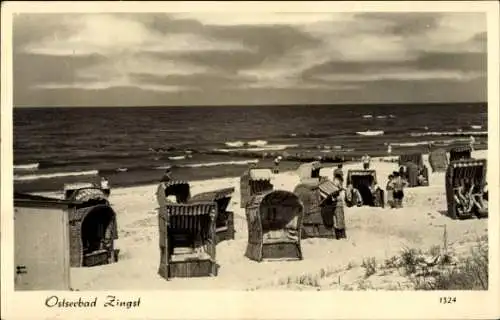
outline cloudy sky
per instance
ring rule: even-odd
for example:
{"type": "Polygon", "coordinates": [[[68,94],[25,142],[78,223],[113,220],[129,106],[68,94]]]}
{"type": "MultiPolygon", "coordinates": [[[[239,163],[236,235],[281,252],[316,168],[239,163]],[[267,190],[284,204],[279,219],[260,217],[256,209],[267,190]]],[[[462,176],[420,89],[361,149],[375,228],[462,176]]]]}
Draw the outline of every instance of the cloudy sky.
{"type": "Polygon", "coordinates": [[[13,38],[14,106],[83,106],[285,104],[427,102],[453,102],[486,101],[486,15],[479,13],[268,13],[196,13],[42,14],[17,14],[14,19],[13,38]]]}

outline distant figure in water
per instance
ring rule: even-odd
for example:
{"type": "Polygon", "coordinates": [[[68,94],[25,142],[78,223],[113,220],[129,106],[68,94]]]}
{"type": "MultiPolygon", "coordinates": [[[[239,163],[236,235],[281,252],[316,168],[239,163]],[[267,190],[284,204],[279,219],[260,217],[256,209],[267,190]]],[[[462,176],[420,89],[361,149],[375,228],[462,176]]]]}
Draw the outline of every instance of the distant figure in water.
{"type": "Polygon", "coordinates": [[[470,144],[471,151],[475,151],[474,150],[475,139],[474,136],[471,135],[469,140],[471,141],[469,142],[470,144]]]}
{"type": "Polygon", "coordinates": [[[368,170],[370,166],[370,162],[371,160],[369,155],[367,154],[365,154],[362,158],[363,166],[364,170],[368,170]]]}
{"type": "Polygon", "coordinates": [[[274,159],[274,165],[275,165],[273,173],[278,174],[279,172],[279,165],[281,161],[282,157],[280,156],[279,156],[274,159]]]}
{"type": "Polygon", "coordinates": [[[103,176],[102,178],[101,176],[100,187],[107,196],[111,195],[110,194],[110,188],[109,181],[103,176]]]}
{"type": "Polygon", "coordinates": [[[390,144],[388,144],[388,147],[387,152],[389,156],[392,154],[392,145],[390,144]]]}
{"type": "Polygon", "coordinates": [[[171,173],[172,173],[171,171],[171,167],[169,166],[165,171],[163,176],[161,180],[161,182],[167,182],[172,180],[171,173]]]}

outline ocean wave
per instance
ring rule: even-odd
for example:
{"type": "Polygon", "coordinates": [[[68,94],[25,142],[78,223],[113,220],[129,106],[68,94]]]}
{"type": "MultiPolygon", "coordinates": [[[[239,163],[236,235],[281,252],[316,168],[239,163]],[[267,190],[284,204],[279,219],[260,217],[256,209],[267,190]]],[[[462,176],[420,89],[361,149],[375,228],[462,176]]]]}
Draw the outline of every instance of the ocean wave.
{"type": "Polygon", "coordinates": [[[247,143],[247,145],[252,146],[264,146],[268,144],[268,142],[264,140],[254,140],[256,141],[251,141],[247,143]]]}
{"type": "Polygon", "coordinates": [[[29,163],[31,164],[14,165],[14,170],[21,171],[34,171],[38,169],[39,167],[39,163],[29,163]]]}
{"type": "Polygon", "coordinates": [[[241,141],[235,141],[231,142],[226,142],[225,145],[229,147],[241,147],[245,145],[245,142],[241,141]]]}
{"type": "Polygon", "coordinates": [[[211,162],[203,163],[189,164],[181,165],[178,167],[192,168],[205,167],[209,167],[225,165],[245,165],[253,163],[257,163],[260,161],[257,159],[253,159],[251,160],[243,160],[229,161],[211,162]]]}
{"type": "Polygon", "coordinates": [[[361,116],[366,119],[369,119],[374,117],[370,114],[365,115],[361,116]]]}
{"type": "Polygon", "coordinates": [[[87,170],[87,171],[65,172],[59,172],[46,174],[42,174],[18,175],[14,175],[14,180],[17,181],[27,181],[43,179],[55,178],[73,176],[78,176],[87,175],[89,176],[94,175],[98,175],[98,170],[87,170]]]}
{"type": "Polygon", "coordinates": [[[390,146],[408,147],[412,147],[426,145],[430,145],[428,144],[435,145],[444,146],[453,144],[459,142],[467,142],[470,140],[467,138],[460,138],[456,139],[438,140],[417,141],[413,142],[406,142],[390,143],[392,145],[390,146]]]}
{"type": "Polygon", "coordinates": [[[437,132],[433,131],[435,132],[428,132],[410,133],[410,136],[414,137],[429,136],[487,136],[489,132],[485,131],[455,131],[437,132]]]}
{"type": "Polygon", "coordinates": [[[480,125],[471,125],[471,129],[478,130],[482,129],[482,126],[480,125]]]}
{"type": "Polygon", "coordinates": [[[218,152],[223,152],[227,153],[239,151],[247,152],[268,151],[277,151],[284,150],[288,148],[298,147],[300,145],[296,144],[275,144],[271,145],[267,145],[260,147],[245,148],[223,149],[218,148],[213,150],[213,151],[218,152]]]}
{"type": "Polygon", "coordinates": [[[356,132],[357,135],[368,136],[377,136],[384,135],[384,131],[380,130],[368,130],[366,131],[360,132],[356,132]]]}
{"type": "Polygon", "coordinates": [[[264,146],[268,144],[268,141],[262,140],[258,140],[250,141],[246,142],[238,140],[239,141],[233,141],[225,142],[225,145],[229,147],[236,148],[242,147],[245,146],[250,146],[255,147],[255,146],[259,147],[264,146]]]}
{"type": "Polygon", "coordinates": [[[385,115],[380,115],[375,118],[380,119],[384,119],[388,117],[385,115]]]}
{"type": "Polygon", "coordinates": [[[171,156],[167,158],[170,160],[175,160],[173,161],[182,160],[186,159],[186,156],[171,156]]]}

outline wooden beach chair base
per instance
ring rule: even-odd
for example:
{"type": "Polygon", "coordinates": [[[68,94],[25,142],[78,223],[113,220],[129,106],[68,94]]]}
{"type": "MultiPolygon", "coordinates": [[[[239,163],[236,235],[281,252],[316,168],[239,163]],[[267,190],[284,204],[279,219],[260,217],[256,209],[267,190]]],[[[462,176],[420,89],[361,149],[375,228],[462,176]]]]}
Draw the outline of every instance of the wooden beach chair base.
{"type": "Polygon", "coordinates": [[[218,266],[215,262],[210,259],[203,259],[205,260],[179,261],[173,261],[168,264],[161,264],[158,272],[162,277],[168,280],[170,278],[181,278],[200,277],[217,276],[218,272],[218,266]]]}

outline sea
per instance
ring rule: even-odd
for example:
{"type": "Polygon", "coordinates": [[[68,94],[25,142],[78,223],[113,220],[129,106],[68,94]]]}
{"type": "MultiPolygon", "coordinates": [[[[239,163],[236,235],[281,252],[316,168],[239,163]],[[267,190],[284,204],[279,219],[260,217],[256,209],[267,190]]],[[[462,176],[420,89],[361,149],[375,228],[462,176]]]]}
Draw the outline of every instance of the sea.
{"type": "Polygon", "coordinates": [[[354,161],[366,153],[372,156],[386,156],[389,143],[394,156],[411,152],[428,152],[429,144],[444,149],[469,143],[470,136],[475,136],[475,149],[487,149],[487,103],[463,103],[459,104],[437,104],[341,105],[245,106],[133,107],[61,107],[13,108],[14,188],[20,192],[30,192],[62,190],[64,183],[98,181],[100,176],[105,176],[112,186],[121,187],[158,183],[166,167],[172,167],[172,176],[177,179],[190,181],[241,175],[252,162],[259,167],[271,166],[276,155],[295,155],[292,161],[284,160],[280,165],[281,170],[293,170],[303,161],[323,158],[325,162],[354,161]]]}

